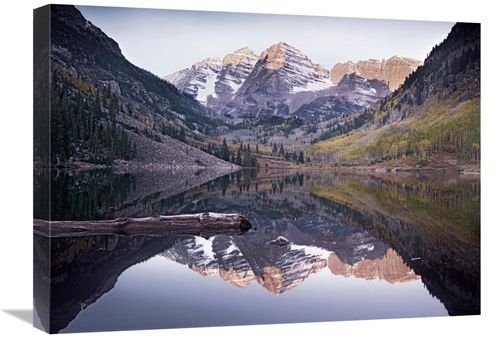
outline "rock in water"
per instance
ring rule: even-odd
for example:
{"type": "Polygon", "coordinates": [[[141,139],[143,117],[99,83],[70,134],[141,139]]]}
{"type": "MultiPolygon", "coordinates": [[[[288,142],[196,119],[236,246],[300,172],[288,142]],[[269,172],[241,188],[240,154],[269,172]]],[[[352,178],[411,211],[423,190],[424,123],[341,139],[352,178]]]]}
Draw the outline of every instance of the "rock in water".
{"type": "Polygon", "coordinates": [[[272,240],[269,242],[267,243],[270,244],[274,245],[283,246],[288,245],[290,243],[288,239],[283,236],[278,236],[276,239],[272,240]]]}

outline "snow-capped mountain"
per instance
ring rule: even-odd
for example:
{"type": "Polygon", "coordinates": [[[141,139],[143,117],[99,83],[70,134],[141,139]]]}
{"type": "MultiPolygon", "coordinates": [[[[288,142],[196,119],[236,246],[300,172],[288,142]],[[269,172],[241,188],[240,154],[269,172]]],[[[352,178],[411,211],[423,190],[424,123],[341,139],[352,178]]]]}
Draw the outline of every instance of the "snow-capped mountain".
{"type": "Polygon", "coordinates": [[[314,63],[298,49],[283,42],[278,42],[262,52],[259,56],[247,47],[239,49],[232,53],[226,55],[222,60],[208,58],[190,67],[168,75],[164,79],[173,84],[181,91],[192,96],[213,110],[220,113],[238,116],[245,115],[288,115],[288,98],[295,93],[321,90],[331,87],[328,70],[322,66],[314,63]]]}
{"type": "Polygon", "coordinates": [[[290,104],[295,93],[317,91],[331,87],[328,71],[323,66],[314,63],[298,49],[283,42],[271,46],[260,54],[259,59],[241,87],[226,107],[223,113],[239,116],[272,116],[276,115],[287,116],[291,115],[290,104]]]}
{"type": "Polygon", "coordinates": [[[195,64],[191,68],[187,68],[168,75],[165,78],[168,82],[175,85],[180,91],[190,95],[195,98],[201,103],[206,105],[207,101],[207,96],[213,94],[216,77],[220,73],[222,66],[221,60],[217,58],[207,58],[195,64]]]}
{"type": "Polygon", "coordinates": [[[241,86],[246,78],[250,73],[258,59],[257,55],[247,47],[243,47],[225,56],[222,61],[218,58],[207,58],[199,62],[188,68],[167,75],[164,79],[175,86],[182,92],[192,96],[205,105],[215,107],[220,101],[224,102],[229,101],[234,94],[241,86]]]}
{"type": "Polygon", "coordinates": [[[215,101],[229,99],[236,93],[253,69],[258,59],[258,55],[254,53],[251,49],[245,47],[234,51],[236,52],[226,55],[222,61],[222,67],[216,79],[213,97],[215,101]]]}
{"type": "Polygon", "coordinates": [[[393,57],[388,60],[379,61],[372,59],[365,62],[337,64],[331,71],[312,61],[298,49],[284,42],[279,42],[269,47],[258,56],[246,46],[220,59],[206,59],[189,68],[168,75],[165,79],[176,86],[179,90],[192,96],[212,110],[219,113],[238,117],[247,116],[257,117],[266,116],[276,116],[286,117],[294,115],[307,120],[321,120],[353,113],[368,106],[392,92],[388,84],[399,85],[399,78],[405,78],[419,64],[417,60],[401,57],[393,57]]]}
{"type": "Polygon", "coordinates": [[[282,85],[284,90],[278,94],[290,94],[301,91],[321,90],[330,87],[329,72],[321,65],[313,63],[308,57],[295,47],[283,42],[280,42],[273,45],[263,52],[262,52],[256,65],[239,92],[240,95],[252,90],[252,87],[259,87],[267,83],[267,89],[271,86],[282,85]]]}

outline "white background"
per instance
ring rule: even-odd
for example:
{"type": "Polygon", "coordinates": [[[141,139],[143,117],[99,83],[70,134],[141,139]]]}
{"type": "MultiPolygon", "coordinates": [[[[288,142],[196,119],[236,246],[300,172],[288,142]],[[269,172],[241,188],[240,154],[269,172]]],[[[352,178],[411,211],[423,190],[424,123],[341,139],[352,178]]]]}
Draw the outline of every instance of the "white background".
{"type": "MultiPolygon", "coordinates": [[[[480,316],[392,320],[379,320],[323,323],[170,330],[138,331],[78,334],[78,337],[148,337],[235,336],[239,335],[261,337],[276,335],[288,337],[300,337],[313,334],[318,336],[371,337],[489,337],[498,335],[498,330],[492,324],[497,324],[498,303],[496,251],[498,247],[496,241],[500,225],[495,212],[498,208],[495,190],[499,185],[494,170],[498,156],[496,131],[499,109],[493,105],[498,84],[498,15],[494,1],[413,1],[349,1],[333,2],[314,0],[294,2],[259,0],[229,3],[221,0],[205,1],[147,1],[117,1],[101,0],[97,1],[57,2],[71,4],[209,10],[282,14],[324,15],[369,18],[480,22],[482,31],[482,174],[482,211],[481,215],[482,237],[482,312],[480,316]]],[[[32,84],[32,10],[48,3],[40,1],[11,1],[1,9],[1,61],[0,152],[1,159],[0,187],[1,191],[0,254],[1,263],[0,286],[0,336],[39,337],[47,335],[33,327],[23,316],[11,315],[17,311],[27,313],[32,307],[32,84]]]]}

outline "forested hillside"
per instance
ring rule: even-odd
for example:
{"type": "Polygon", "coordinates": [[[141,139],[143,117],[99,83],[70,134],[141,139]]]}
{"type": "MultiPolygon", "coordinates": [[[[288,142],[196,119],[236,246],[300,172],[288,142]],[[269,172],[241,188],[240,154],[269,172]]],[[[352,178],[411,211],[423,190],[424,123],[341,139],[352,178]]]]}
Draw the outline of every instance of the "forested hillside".
{"type": "Polygon", "coordinates": [[[115,159],[129,160],[136,155],[137,145],[132,145],[128,135],[123,126],[117,122],[116,116],[119,112],[123,112],[123,108],[119,105],[117,96],[112,94],[110,90],[100,93],[98,88],[86,85],[76,77],[69,78],[54,72],[52,77],[51,94],[51,130],[58,131],[51,134],[52,155],[57,166],[71,158],[76,161],[83,161],[93,163],[112,164],[115,159]]]}
{"type": "MultiPolygon", "coordinates": [[[[211,167],[231,166],[232,165],[200,150],[205,135],[218,133],[218,127],[223,123],[215,115],[192,98],[179,92],[176,88],[153,74],[130,63],[122,54],[118,44],[90,22],[73,6],[59,5],[49,5],[46,15],[39,11],[36,24],[46,21],[51,36],[45,41],[49,43],[50,53],[44,53],[45,60],[34,59],[41,74],[35,74],[35,88],[50,82],[49,99],[42,101],[37,97],[38,102],[44,102],[50,110],[50,126],[44,125],[44,118],[48,120],[49,116],[37,111],[35,119],[37,128],[34,134],[34,162],[41,165],[74,166],[81,162],[104,165],[111,165],[125,162],[140,165],[173,165],[211,167]],[[47,146],[50,140],[50,155],[41,154],[39,150],[47,146]]],[[[37,51],[44,51],[45,46],[37,46],[37,51]]]]}
{"type": "Polygon", "coordinates": [[[405,165],[426,166],[436,159],[444,159],[452,166],[458,163],[479,167],[480,161],[480,24],[457,23],[443,42],[433,48],[422,66],[409,76],[403,84],[391,95],[372,106],[355,115],[342,126],[338,126],[330,131],[330,139],[323,138],[308,149],[307,154],[315,160],[324,164],[341,165],[364,165],[383,164],[389,166],[397,166],[405,161],[405,165]]]}

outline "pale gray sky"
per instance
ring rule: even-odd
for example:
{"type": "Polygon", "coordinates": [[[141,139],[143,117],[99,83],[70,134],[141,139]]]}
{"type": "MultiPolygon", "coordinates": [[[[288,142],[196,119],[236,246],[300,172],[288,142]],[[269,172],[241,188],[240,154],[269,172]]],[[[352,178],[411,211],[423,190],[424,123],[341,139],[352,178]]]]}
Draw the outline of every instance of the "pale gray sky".
{"type": "Polygon", "coordinates": [[[242,47],[247,46],[258,54],[273,44],[283,41],[299,49],[313,61],[329,69],[336,63],[340,62],[365,60],[370,58],[387,59],[395,55],[405,56],[423,60],[434,45],[440,43],[448,34],[454,22],[343,18],[337,17],[243,13],[107,7],[77,6],[84,16],[117,42],[126,58],[136,65],[162,77],[172,72],[185,68],[207,57],[222,57],[242,47]]]}

